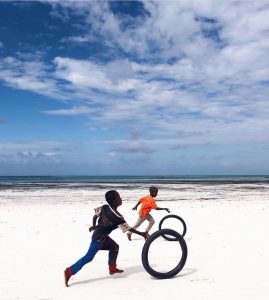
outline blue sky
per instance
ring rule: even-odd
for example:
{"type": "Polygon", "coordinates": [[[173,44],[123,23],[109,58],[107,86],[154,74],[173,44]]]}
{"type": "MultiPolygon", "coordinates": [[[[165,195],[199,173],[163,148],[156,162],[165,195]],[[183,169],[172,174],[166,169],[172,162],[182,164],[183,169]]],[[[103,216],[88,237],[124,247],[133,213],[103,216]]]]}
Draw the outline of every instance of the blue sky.
{"type": "Polygon", "coordinates": [[[0,1],[0,175],[150,175],[269,174],[269,1],[238,1],[96,1],[0,1]]]}

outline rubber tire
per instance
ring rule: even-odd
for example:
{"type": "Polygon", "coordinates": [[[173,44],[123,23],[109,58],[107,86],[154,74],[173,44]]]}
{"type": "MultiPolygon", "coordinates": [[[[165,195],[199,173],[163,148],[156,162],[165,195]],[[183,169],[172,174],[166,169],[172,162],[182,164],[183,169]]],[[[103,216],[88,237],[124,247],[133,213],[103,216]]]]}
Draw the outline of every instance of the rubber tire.
{"type": "Polygon", "coordinates": [[[147,240],[144,245],[142,251],[142,263],[146,271],[152,276],[158,279],[168,279],[173,277],[179,273],[183,268],[186,262],[188,253],[187,245],[183,237],[177,232],[171,229],[163,229],[153,233],[147,240]],[[182,252],[182,256],[180,261],[176,267],[170,271],[164,273],[155,271],[149,264],[148,258],[148,254],[150,247],[151,243],[157,238],[166,234],[167,234],[174,236],[179,243],[181,247],[182,252]]]}
{"type": "MultiPolygon", "coordinates": [[[[183,230],[182,234],[180,233],[182,237],[184,237],[187,231],[187,227],[185,222],[180,216],[176,215],[168,215],[161,219],[161,220],[159,224],[159,230],[163,229],[162,228],[162,225],[165,220],[169,218],[175,218],[179,220],[179,222],[180,220],[183,226],[183,230]]],[[[174,241],[177,239],[169,237],[165,235],[163,235],[163,238],[169,241],[174,241]]]]}

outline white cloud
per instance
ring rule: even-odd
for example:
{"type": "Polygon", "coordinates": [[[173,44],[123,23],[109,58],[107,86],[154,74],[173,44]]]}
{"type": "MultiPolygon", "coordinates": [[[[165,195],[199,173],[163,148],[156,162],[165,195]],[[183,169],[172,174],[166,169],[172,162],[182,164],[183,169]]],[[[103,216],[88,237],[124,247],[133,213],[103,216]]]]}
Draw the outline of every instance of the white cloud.
{"type": "Polygon", "coordinates": [[[6,143],[0,143],[0,163],[8,164],[9,163],[15,163],[24,164],[46,162],[58,162],[58,157],[60,157],[63,150],[71,146],[67,143],[56,142],[50,141],[36,141],[34,142],[28,142],[6,143]]]}
{"type": "MultiPolygon", "coordinates": [[[[221,142],[232,142],[252,140],[262,140],[268,138],[268,123],[266,115],[268,108],[266,95],[269,87],[263,87],[252,77],[245,78],[235,74],[228,79],[225,73],[221,78],[221,72],[215,75],[208,72],[208,65],[199,70],[192,62],[186,59],[179,61],[173,65],[165,64],[154,65],[133,63],[126,60],[101,65],[91,62],[71,59],[57,58],[56,70],[51,74],[46,72],[43,79],[33,77],[31,82],[39,82],[48,88],[43,92],[55,97],[59,95],[73,102],[79,101],[88,105],[76,105],[69,109],[49,110],[45,112],[52,115],[75,115],[84,114],[99,124],[112,123],[119,123],[132,120],[132,124],[143,128],[147,127],[151,131],[157,130],[158,136],[163,132],[176,135],[178,131],[188,132],[190,128],[201,133],[200,137],[196,136],[183,137],[185,142],[203,143],[204,141],[221,142]],[[44,78],[53,78],[53,89],[49,90],[49,85],[44,78]],[[115,64],[118,67],[114,75],[113,71],[115,64]],[[212,97],[208,97],[208,93],[216,94],[212,97]],[[133,95],[129,99],[128,91],[133,95]],[[233,132],[234,136],[230,135],[229,131],[233,132]],[[100,91],[94,92],[94,88],[100,91]]],[[[14,75],[9,78],[15,77],[18,83],[18,77],[14,75]]],[[[42,93],[42,88],[37,91],[42,93]]],[[[31,89],[31,85],[26,87],[31,89]]]]}
{"type": "Polygon", "coordinates": [[[44,111],[44,113],[52,115],[57,115],[72,116],[84,114],[89,114],[93,112],[94,110],[88,107],[84,106],[75,106],[70,109],[64,109],[52,110],[44,111]]]}
{"type": "Polygon", "coordinates": [[[39,60],[21,60],[14,57],[4,57],[0,62],[0,79],[10,86],[16,88],[27,90],[51,97],[56,97],[61,99],[65,98],[61,90],[58,88],[55,80],[50,78],[50,74],[48,68],[45,63],[39,60]]]}
{"type": "Polygon", "coordinates": [[[74,59],[66,58],[56,57],[54,61],[56,65],[56,73],[55,73],[57,77],[69,81],[72,85],[83,88],[95,88],[99,89],[108,88],[112,88],[112,84],[110,80],[106,76],[105,72],[102,70],[102,66],[98,66],[98,65],[89,61],[82,61],[74,59]]]}
{"type": "MultiPolygon", "coordinates": [[[[98,32],[98,38],[103,40],[106,46],[116,52],[120,50],[129,54],[123,59],[118,58],[105,63],[88,60],[57,56],[49,65],[37,58],[30,60],[7,57],[0,64],[0,78],[10,86],[35,92],[51,97],[70,101],[71,108],[45,111],[51,115],[87,115],[94,125],[111,125],[116,127],[123,123],[131,131],[134,127],[147,129],[149,136],[153,134],[157,136],[160,144],[172,146],[181,143],[203,143],[208,142],[219,143],[262,142],[268,140],[269,124],[268,120],[269,40],[269,16],[268,1],[255,2],[209,1],[193,1],[151,2],[145,1],[144,5],[149,14],[136,19],[131,17],[113,14],[107,2],[61,2],[52,4],[56,13],[64,12],[66,22],[70,12],[80,15],[84,22],[86,30],[77,36],[65,37],[67,42],[93,42],[98,32]],[[123,26],[124,22],[131,22],[133,26],[123,26]],[[171,137],[172,142],[168,141],[167,136],[171,137]]],[[[110,152],[136,150],[135,144],[125,149],[121,144],[110,152]]],[[[147,144],[139,144],[140,149],[149,149],[147,144]]],[[[140,137],[136,143],[145,143],[140,137]]]]}

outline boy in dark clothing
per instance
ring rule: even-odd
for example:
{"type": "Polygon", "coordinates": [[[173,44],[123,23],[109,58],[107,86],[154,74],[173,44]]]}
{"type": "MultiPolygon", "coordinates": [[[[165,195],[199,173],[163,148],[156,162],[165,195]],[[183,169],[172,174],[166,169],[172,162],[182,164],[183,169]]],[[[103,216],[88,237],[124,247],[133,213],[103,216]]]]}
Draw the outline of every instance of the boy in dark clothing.
{"type": "Polygon", "coordinates": [[[94,257],[99,250],[109,250],[109,258],[108,262],[109,266],[109,274],[112,275],[116,273],[121,273],[124,271],[117,269],[116,263],[119,247],[115,241],[108,236],[114,230],[119,227],[123,232],[129,231],[137,234],[142,236],[146,239],[148,238],[148,234],[145,232],[141,232],[134,229],[129,226],[122,215],[117,211],[118,206],[122,205],[122,200],[118,192],[111,190],[106,193],[105,196],[108,205],[104,205],[95,209],[95,214],[93,218],[93,226],[89,227],[89,231],[94,230],[92,237],[92,241],[86,255],[79,259],[76,263],[69,267],[64,271],[65,284],[68,288],[68,282],[71,276],[76,274],[83,266],[93,260],[94,257]],[[96,222],[99,217],[98,224],[96,227],[96,222]]]}

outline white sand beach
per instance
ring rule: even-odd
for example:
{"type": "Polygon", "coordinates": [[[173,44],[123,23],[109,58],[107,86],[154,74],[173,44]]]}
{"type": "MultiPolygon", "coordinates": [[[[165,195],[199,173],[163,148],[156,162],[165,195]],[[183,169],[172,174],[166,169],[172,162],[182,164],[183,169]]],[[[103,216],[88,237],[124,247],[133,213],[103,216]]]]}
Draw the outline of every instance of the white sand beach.
{"type": "MultiPolygon", "coordinates": [[[[160,207],[170,207],[172,214],[177,214],[185,219],[188,229],[185,237],[188,247],[188,257],[185,267],[176,277],[166,280],[158,280],[152,277],[144,270],[141,260],[141,252],[144,241],[140,236],[133,235],[133,241],[128,241],[125,235],[119,229],[110,234],[120,246],[118,261],[118,267],[124,269],[124,273],[111,276],[107,272],[107,251],[100,251],[92,262],[71,278],[69,288],[64,286],[63,270],[85,254],[90,243],[91,235],[88,231],[93,216],[93,208],[104,203],[103,191],[92,201],[85,201],[90,196],[87,191],[50,190],[46,191],[22,191],[2,190],[0,194],[0,278],[0,298],[4,300],[23,299],[27,300],[82,299],[149,299],[193,299],[217,300],[227,299],[248,300],[252,299],[267,300],[269,293],[268,275],[269,265],[269,236],[267,232],[269,227],[269,194],[265,193],[255,199],[234,197],[210,201],[192,200],[159,202],[160,207]],[[47,202],[41,200],[47,198],[47,202]]],[[[128,192],[120,191],[123,200],[128,198],[119,209],[131,226],[136,219],[138,213],[131,210],[141,192],[128,192]]],[[[152,214],[156,221],[152,231],[158,230],[158,222],[166,213],[162,211],[153,211],[152,214]]],[[[164,264],[168,264],[171,257],[160,248],[159,250],[164,264]]],[[[157,197],[162,198],[162,190],[157,197]]]]}

